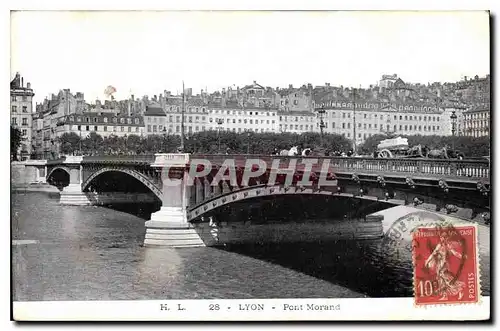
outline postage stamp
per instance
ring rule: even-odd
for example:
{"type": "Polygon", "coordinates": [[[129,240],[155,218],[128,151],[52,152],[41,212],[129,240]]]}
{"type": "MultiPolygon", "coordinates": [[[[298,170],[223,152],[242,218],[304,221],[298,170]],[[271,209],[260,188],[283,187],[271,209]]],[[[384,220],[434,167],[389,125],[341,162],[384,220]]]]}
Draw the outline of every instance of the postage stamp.
{"type": "Polygon", "coordinates": [[[480,298],[480,278],[478,265],[477,228],[474,224],[439,227],[426,227],[418,228],[413,234],[413,257],[414,279],[414,298],[416,306],[442,304],[455,304],[478,303],[480,298]]]}

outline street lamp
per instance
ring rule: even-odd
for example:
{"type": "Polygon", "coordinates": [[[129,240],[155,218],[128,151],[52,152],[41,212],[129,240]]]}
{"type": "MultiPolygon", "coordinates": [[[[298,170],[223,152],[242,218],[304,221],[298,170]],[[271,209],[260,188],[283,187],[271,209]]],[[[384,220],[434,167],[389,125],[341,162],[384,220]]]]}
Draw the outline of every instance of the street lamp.
{"type": "Polygon", "coordinates": [[[456,128],[457,116],[455,112],[456,111],[452,111],[452,113],[450,117],[452,126],[452,136],[455,136],[456,128]]]}
{"type": "Polygon", "coordinates": [[[320,131],[320,142],[322,148],[323,142],[323,129],[325,128],[325,124],[323,118],[323,117],[325,113],[324,104],[323,104],[321,108],[317,110],[319,114],[320,118],[320,125],[319,123],[320,131]]]}
{"type": "Polygon", "coordinates": [[[450,117],[451,121],[452,129],[452,147],[454,151],[455,143],[455,136],[456,128],[457,116],[455,112],[456,111],[452,111],[452,113],[450,117]]]}
{"type": "Polygon", "coordinates": [[[220,118],[218,118],[217,117],[216,122],[218,125],[217,133],[218,143],[218,153],[220,153],[220,143],[221,145],[220,136],[220,131],[221,127],[224,122],[224,120],[220,118]]]}

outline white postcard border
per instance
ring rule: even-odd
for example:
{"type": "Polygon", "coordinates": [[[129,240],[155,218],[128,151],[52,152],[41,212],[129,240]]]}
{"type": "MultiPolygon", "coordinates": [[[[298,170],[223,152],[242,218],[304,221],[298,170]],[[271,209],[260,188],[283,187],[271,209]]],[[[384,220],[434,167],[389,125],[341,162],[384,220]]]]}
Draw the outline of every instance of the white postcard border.
{"type": "Polygon", "coordinates": [[[357,298],[331,299],[268,299],[192,300],[104,301],[57,301],[35,302],[13,302],[14,319],[18,321],[51,321],[55,320],[64,321],[163,321],[383,321],[452,320],[461,321],[486,320],[490,318],[490,297],[483,297],[481,304],[471,305],[446,305],[429,307],[414,307],[413,298],[366,298],[361,300],[357,298]]]}

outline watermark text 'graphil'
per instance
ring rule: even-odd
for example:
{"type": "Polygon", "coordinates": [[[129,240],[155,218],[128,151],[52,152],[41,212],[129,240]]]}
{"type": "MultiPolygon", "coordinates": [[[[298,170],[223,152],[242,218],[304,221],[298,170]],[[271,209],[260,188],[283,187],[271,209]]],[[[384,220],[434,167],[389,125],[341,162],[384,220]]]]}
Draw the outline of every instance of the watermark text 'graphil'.
{"type": "Polygon", "coordinates": [[[280,184],[289,185],[308,186],[316,184],[319,186],[337,186],[337,182],[333,174],[329,159],[304,159],[300,160],[294,159],[285,160],[275,159],[270,164],[264,160],[255,158],[245,160],[244,164],[236,164],[235,159],[228,158],[215,165],[210,160],[198,158],[190,160],[190,163],[184,168],[169,166],[165,166],[162,171],[162,181],[165,186],[176,186],[181,184],[185,180],[188,186],[194,185],[197,178],[209,181],[210,185],[216,186],[223,182],[227,182],[232,186],[248,186],[252,180],[259,179],[269,185],[276,185],[280,184]]]}

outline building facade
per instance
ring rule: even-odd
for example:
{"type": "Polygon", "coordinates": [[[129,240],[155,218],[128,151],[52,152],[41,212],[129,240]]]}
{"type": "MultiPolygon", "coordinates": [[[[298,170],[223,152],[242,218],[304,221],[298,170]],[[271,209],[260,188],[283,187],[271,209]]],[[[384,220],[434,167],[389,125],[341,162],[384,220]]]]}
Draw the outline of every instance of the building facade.
{"type": "Polygon", "coordinates": [[[278,111],[279,121],[279,133],[295,133],[299,134],[307,132],[319,132],[319,127],[317,117],[315,113],[310,111],[299,111],[297,110],[293,111],[278,111]]]}
{"type": "Polygon", "coordinates": [[[487,108],[476,108],[464,112],[464,135],[474,137],[481,137],[490,135],[490,110],[487,108]]]}
{"type": "Polygon", "coordinates": [[[271,133],[278,133],[278,122],[277,109],[253,108],[239,108],[236,104],[232,107],[209,106],[208,115],[208,130],[214,130],[229,131],[237,133],[241,133],[251,131],[257,133],[262,133],[266,132],[271,133]]]}
{"type": "MultiPolygon", "coordinates": [[[[372,102],[357,103],[354,109],[354,103],[348,102],[339,102],[331,101],[320,105],[316,105],[316,111],[324,111],[323,120],[325,125],[324,132],[340,134],[351,140],[355,138],[357,144],[361,144],[369,137],[376,134],[388,134],[386,133],[405,135],[451,135],[450,126],[449,121],[446,120],[446,114],[442,109],[432,105],[412,105],[372,102]]],[[[318,119],[319,122],[321,115],[318,119]]]]}
{"type": "Polygon", "coordinates": [[[32,140],[33,136],[32,127],[33,99],[34,93],[29,82],[24,87],[24,79],[17,72],[15,77],[10,84],[10,96],[11,100],[10,104],[11,126],[12,126],[20,130],[21,134],[21,143],[17,154],[21,160],[25,160],[31,158],[32,148],[32,140]]]}

